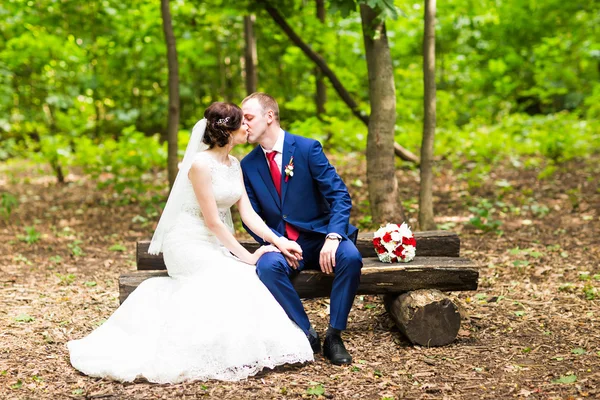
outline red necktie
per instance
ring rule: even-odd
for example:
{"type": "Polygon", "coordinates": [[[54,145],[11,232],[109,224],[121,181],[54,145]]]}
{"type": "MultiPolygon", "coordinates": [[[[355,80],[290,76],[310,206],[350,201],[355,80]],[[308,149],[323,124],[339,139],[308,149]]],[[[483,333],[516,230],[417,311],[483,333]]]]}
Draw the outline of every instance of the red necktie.
{"type": "MultiPolygon", "coordinates": [[[[269,164],[270,173],[274,183],[276,190],[281,198],[281,173],[279,168],[275,160],[275,156],[277,155],[277,151],[272,151],[266,154],[269,164]]],[[[286,236],[291,240],[295,241],[299,236],[299,232],[292,226],[286,222],[286,236]]]]}

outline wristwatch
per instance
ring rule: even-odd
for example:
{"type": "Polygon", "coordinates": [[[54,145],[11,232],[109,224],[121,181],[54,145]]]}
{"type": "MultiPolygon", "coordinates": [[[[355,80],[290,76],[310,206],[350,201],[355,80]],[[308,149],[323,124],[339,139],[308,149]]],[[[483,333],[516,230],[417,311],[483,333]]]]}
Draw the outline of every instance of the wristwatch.
{"type": "Polygon", "coordinates": [[[330,233],[326,235],[326,239],[331,239],[341,241],[342,239],[341,235],[340,235],[336,233],[330,233]]]}

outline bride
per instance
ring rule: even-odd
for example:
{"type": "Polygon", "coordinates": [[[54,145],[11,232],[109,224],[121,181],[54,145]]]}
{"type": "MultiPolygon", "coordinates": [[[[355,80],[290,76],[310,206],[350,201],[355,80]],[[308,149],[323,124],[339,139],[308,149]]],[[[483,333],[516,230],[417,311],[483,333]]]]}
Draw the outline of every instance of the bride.
{"type": "Polygon", "coordinates": [[[296,243],[274,234],[253,210],[246,194],[239,162],[229,154],[234,145],[246,142],[247,130],[241,109],[233,104],[216,102],[209,107],[194,128],[178,175],[150,245],[149,252],[153,254],[163,253],[169,276],[148,279],[137,288],[106,322],[83,339],[68,342],[71,364],[84,374],[130,382],[140,377],[158,383],[176,383],[184,381],[213,379],[236,381],[281,364],[313,361],[313,353],[307,337],[288,317],[269,291],[257,277],[254,266],[262,254],[273,250],[301,260],[301,249],[296,243]],[[261,247],[253,253],[249,252],[234,238],[230,207],[237,204],[243,222],[273,245],[261,247]]]}

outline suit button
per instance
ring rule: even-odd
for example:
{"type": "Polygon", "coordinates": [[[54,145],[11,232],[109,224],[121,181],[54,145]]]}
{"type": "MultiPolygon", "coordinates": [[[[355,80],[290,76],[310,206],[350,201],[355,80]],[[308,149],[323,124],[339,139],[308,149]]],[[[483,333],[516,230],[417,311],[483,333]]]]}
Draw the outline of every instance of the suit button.
{"type": "Polygon", "coordinates": [[[287,215],[283,215],[283,219],[286,219],[287,217],[287,215]]]}

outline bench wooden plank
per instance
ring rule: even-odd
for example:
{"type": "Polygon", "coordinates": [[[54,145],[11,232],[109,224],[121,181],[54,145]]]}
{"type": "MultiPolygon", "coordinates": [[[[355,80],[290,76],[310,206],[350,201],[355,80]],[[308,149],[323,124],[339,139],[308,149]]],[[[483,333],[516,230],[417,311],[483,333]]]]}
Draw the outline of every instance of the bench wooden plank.
{"type": "MultiPolygon", "coordinates": [[[[375,294],[398,293],[420,289],[437,289],[443,291],[450,291],[473,290],[477,289],[479,272],[475,264],[469,259],[458,257],[417,257],[412,261],[405,264],[383,264],[376,258],[365,258],[358,294],[375,294]]],[[[294,279],[294,286],[302,298],[329,297],[333,276],[324,274],[319,271],[307,270],[297,275],[294,279]]],[[[120,300],[122,303],[132,291],[143,281],[152,277],[168,277],[166,270],[156,270],[154,271],[136,271],[124,274],[119,278],[120,300]]]]}
{"type": "MultiPolygon", "coordinates": [[[[415,232],[415,238],[417,242],[416,256],[445,257],[459,257],[460,247],[460,241],[459,237],[455,232],[443,231],[425,231],[421,232],[415,232]]],[[[162,270],[166,269],[162,254],[156,255],[151,255],[147,253],[150,241],[141,241],[137,243],[136,257],[137,267],[138,270],[162,270]]],[[[364,258],[376,256],[372,243],[373,233],[363,233],[358,235],[357,247],[364,258]]],[[[254,251],[259,245],[253,240],[245,240],[240,243],[250,251],[254,251]]]]}

